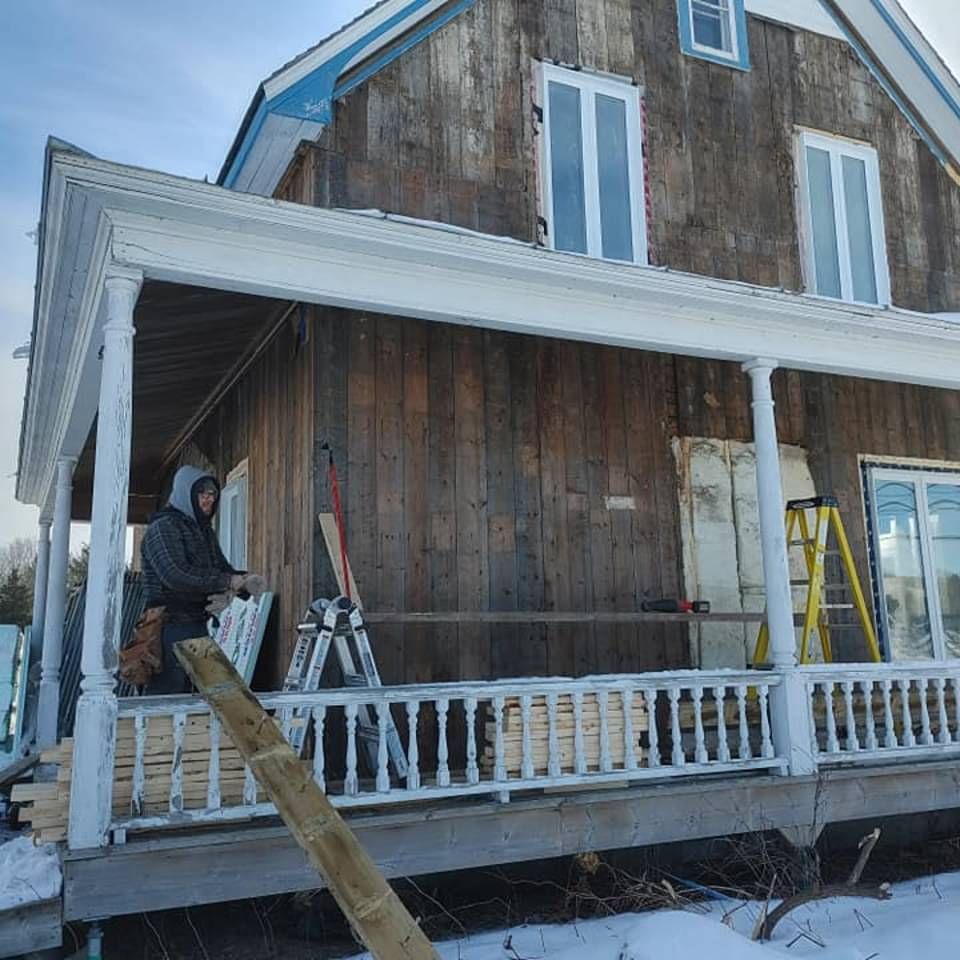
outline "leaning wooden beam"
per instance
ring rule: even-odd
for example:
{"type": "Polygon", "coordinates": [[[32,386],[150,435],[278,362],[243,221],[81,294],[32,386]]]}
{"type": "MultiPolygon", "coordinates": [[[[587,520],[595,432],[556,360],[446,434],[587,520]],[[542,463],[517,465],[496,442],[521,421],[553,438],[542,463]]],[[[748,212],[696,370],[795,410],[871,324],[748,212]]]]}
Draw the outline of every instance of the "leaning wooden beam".
{"type": "Polygon", "coordinates": [[[294,837],[326,881],[334,897],[362,941],[377,960],[439,960],[431,944],[333,806],[215,642],[207,637],[177,643],[176,654],[202,696],[207,700],[294,837]]]}

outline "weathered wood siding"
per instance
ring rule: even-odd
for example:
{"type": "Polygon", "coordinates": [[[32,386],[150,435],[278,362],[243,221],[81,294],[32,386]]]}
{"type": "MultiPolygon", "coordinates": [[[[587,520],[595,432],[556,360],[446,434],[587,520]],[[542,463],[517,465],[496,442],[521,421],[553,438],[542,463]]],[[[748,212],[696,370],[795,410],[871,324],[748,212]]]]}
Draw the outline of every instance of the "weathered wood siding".
{"type": "Polygon", "coordinates": [[[337,103],[334,122],[315,147],[303,149],[289,176],[310,186],[302,201],[327,206],[380,209],[529,240],[535,238],[537,177],[532,114],[532,60],[546,58],[632,77],[644,86],[648,118],[646,139],[653,207],[650,235],[651,262],[683,270],[791,289],[802,288],[794,197],[793,131],[800,125],[871,142],[879,153],[893,298],[898,305],[919,310],[960,310],[960,194],[890,100],[844,42],[749,17],[751,70],[746,73],[680,54],[675,0],[480,0],[476,5],[337,103]]]}
{"type": "MultiPolygon", "coordinates": [[[[679,586],[675,482],[669,444],[676,427],[672,357],[335,310],[319,310],[313,330],[318,369],[330,372],[318,379],[317,438],[331,441],[336,455],[347,522],[350,558],[365,605],[377,610],[636,610],[642,598],[676,594],[679,586]],[[635,510],[608,510],[606,496],[634,497],[635,510]]],[[[565,675],[678,666],[686,661],[685,631],[647,624],[643,628],[503,627],[375,628],[378,659],[385,678],[391,682],[550,674],[565,675]]],[[[317,470],[317,505],[329,509],[326,472],[317,470]]],[[[326,565],[317,561],[317,592],[330,592],[326,565]]]]}
{"type": "Polygon", "coordinates": [[[268,653],[261,658],[254,686],[271,689],[283,678],[292,648],[295,626],[312,596],[313,544],[315,525],[312,482],[314,449],[313,393],[315,352],[309,341],[301,344],[299,316],[295,316],[286,323],[240,381],[228,393],[190,442],[198,457],[205,458],[221,479],[243,459],[248,459],[248,568],[265,575],[276,595],[274,616],[265,642],[268,653]]]}

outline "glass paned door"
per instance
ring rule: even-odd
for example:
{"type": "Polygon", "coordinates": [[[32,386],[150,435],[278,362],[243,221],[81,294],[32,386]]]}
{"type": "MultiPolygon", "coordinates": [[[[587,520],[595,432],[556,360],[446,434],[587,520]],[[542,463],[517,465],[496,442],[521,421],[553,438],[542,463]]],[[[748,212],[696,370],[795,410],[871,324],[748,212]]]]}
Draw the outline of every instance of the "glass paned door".
{"type": "Polygon", "coordinates": [[[926,584],[916,483],[907,478],[901,480],[879,476],[875,482],[876,548],[879,564],[881,592],[890,660],[932,659],[935,654],[926,584]]]}
{"type": "Polygon", "coordinates": [[[933,561],[943,634],[945,656],[952,658],[960,657],[960,484],[930,483],[926,490],[933,561]]]}

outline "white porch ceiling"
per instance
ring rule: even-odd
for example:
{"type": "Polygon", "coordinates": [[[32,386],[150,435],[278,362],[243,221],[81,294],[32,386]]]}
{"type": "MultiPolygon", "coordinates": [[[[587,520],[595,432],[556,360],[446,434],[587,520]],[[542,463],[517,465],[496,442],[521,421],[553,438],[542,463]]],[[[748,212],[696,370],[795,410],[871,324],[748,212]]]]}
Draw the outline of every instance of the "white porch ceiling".
{"type": "Polygon", "coordinates": [[[739,361],[762,355],[789,367],[952,388],[960,384],[960,326],[955,319],[851,304],[655,268],[599,261],[469,232],[378,215],[313,208],[234,192],[217,186],[93,159],[57,145],[49,153],[43,216],[34,337],[23,428],[17,494],[21,501],[43,505],[50,491],[56,457],[79,454],[96,413],[103,280],[110,271],[129,271],[151,279],[278,298],[658,351],[739,361]]]}

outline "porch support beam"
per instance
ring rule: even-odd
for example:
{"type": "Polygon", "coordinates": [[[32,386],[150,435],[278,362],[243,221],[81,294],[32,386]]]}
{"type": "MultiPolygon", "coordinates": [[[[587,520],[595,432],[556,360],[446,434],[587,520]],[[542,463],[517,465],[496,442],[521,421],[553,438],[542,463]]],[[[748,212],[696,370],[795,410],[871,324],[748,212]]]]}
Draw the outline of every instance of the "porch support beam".
{"type": "Polygon", "coordinates": [[[48,518],[41,517],[38,526],[37,548],[31,629],[31,645],[30,656],[31,662],[37,662],[42,654],[46,597],[50,550],[50,532],[52,521],[48,518]]]}
{"type": "Polygon", "coordinates": [[[134,312],[143,277],[134,271],[111,268],[105,280],[106,317],[100,382],[87,597],[83,635],[81,695],[77,706],[68,843],[72,849],[106,846],[111,815],[117,708],[115,685],[121,613],[130,464],[134,312]]]}
{"type": "Polygon", "coordinates": [[[814,773],[816,769],[804,682],[797,668],[796,640],[784,517],[785,513],[771,378],[777,363],[772,359],[757,358],[742,365],[751,379],[753,420],[761,545],[770,645],[770,660],[774,668],[783,673],[783,683],[771,690],[771,721],[773,739],[778,755],[788,757],[788,772],[793,775],[814,773]]]}
{"type": "Polygon", "coordinates": [[[72,457],[63,457],[58,460],[54,510],[53,540],[50,557],[46,602],[42,665],[38,712],[37,743],[41,750],[57,743],[63,634],[65,620],[72,496],[72,480],[76,459],[72,457]]]}

